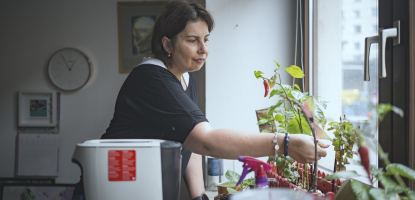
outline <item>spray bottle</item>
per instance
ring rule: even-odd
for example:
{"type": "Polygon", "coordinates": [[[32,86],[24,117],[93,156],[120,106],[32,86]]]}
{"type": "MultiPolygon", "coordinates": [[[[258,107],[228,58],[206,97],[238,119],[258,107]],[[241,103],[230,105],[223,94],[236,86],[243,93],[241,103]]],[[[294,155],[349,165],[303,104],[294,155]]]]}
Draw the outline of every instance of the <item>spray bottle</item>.
{"type": "Polygon", "coordinates": [[[272,171],[271,170],[271,166],[267,163],[253,157],[247,156],[239,156],[238,160],[242,162],[243,162],[243,170],[239,180],[236,185],[237,189],[238,188],[240,184],[241,184],[245,177],[248,173],[254,171],[255,173],[255,177],[256,187],[259,188],[264,188],[268,187],[268,182],[266,172],[272,171]]]}

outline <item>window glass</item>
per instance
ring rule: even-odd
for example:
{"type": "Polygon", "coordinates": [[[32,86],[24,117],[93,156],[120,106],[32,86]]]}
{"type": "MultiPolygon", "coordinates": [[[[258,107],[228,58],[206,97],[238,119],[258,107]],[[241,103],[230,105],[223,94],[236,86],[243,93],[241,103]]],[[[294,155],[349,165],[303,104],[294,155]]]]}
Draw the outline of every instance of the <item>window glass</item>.
{"type": "MultiPolygon", "coordinates": [[[[372,111],[378,102],[377,46],[372,44],[370,58],[370,75],[371,81],[367,82],[363,81],[363,68],[365,41],[365,37],[376,36],[378,29],[378,15],[377,17],[378,4],[376,0],[355,1],[343,0],[336,1],[328,0],[319,0],[314,2],[315,8],[313,12],[314,21],[313,60],[313,94],[323,101],[327,101],[327,107],[326,114],[329,119],[338,121],[339,117],[345,114],[347,119],[351,121],[363,131],[377,135],[377,124],[370,121],[375,117],[372,111]]],[[[321,164],[322,167],[332,170],[334,165],[334,152],[330,152],[327,158],[322,159],[321,164]]],[[[377,164],[377,154],[373,151],[371,155],[371,160],[372,164],[377,164]]],[[[346,168],[350,169],[359,167],[351,165],[346,168]]]]}

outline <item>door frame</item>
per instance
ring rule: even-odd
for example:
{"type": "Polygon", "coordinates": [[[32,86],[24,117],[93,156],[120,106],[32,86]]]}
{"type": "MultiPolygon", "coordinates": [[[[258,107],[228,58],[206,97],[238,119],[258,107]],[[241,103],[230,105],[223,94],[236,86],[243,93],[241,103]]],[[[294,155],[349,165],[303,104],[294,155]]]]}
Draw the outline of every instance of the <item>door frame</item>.
{"type": "MultiPolygon", "coordinates": [[[[411,0],[409,2],[409,29],[410,35],[409,42],[409,47],[410,55],[409,53],[410,61],[409,71],[410,76],[409,81],[409,114],[409,122],[415,122],[415,1],[411,0]]],[[[415,123],[409,123],[409,164],[412,169],[415,169],[415,123]]],[[[415,183],[413,180],[410,184],[411,188],[415,190],[415,183]]]]}
{"type": "MultiPolygon", "coordinates": [[[[413,97],[413,81],[414,77],[411,66],[413,62],[411,49],[413,45],[411,39],[413,37],[410,33],[412,28],[410,20],[411,16],[411,11],[409,8],[413,5],[413,0],[379,0],[379,13],[383,13],[379,17],[379,27],[389,28],[393,26],[394,21],[400,20],[401,24],[400,30],[401,44],[393,47],[391,40],[386,46],[386,52],[385,52],[388,77],[379,80],[379,98],[381,103],[390,103],[404,110],[405,115],[403,118],[396,115],[387,115],[379,126],[379,141],[385,152],[388,152],[389,158],[391,162],[404,164],[413,167],[413,153],[412,149],[414,144],[413,132],[414,128],[411,124],[413,117],[413,102],[410,101],[413,97]]],[[[383,166],[382,162],[379,166],[383,166]]]]}

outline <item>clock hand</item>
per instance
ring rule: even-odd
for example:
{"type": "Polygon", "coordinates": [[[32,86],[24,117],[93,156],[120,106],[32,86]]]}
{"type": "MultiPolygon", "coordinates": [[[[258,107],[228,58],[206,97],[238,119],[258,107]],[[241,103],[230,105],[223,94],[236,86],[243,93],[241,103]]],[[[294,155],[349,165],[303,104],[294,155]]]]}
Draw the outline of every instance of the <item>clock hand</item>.
{"type": "Polygon", "coordinates": [[[71,67],[68,66],[67,61],[64,56],[64,55],[60,53],[59,55],[61,56],[63,60],[65,65],[69,71],[71,71],[71,67]]]}
{"type": "Polygon", "coordinates": [[[72,61],[72,60],[68,63],[70,64],[69,71],[71,71],[73,67],[77,60],[72,61]]]}

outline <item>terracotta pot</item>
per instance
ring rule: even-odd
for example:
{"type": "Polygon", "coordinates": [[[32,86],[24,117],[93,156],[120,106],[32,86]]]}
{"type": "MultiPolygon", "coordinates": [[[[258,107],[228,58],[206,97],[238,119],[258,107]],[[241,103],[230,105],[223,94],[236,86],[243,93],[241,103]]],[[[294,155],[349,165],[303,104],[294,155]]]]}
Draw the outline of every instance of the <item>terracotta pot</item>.
{"type": "Polygon", "coordinates": [[[228,194],[228,192],[227,187],[218,185],[217,187],[218,191],[219,196],[220,195],[224,195],[228,194]]]}

